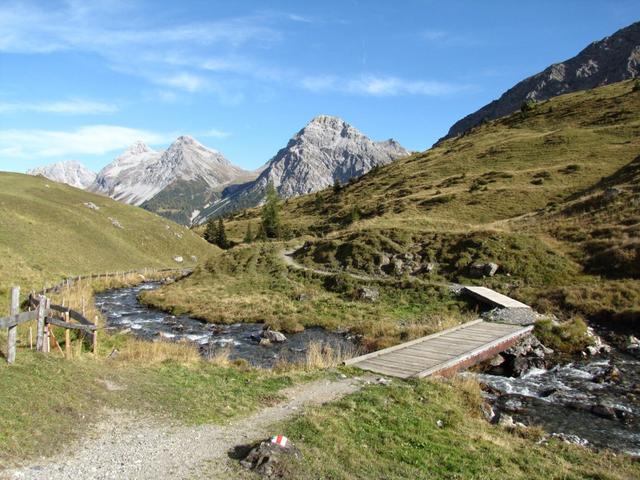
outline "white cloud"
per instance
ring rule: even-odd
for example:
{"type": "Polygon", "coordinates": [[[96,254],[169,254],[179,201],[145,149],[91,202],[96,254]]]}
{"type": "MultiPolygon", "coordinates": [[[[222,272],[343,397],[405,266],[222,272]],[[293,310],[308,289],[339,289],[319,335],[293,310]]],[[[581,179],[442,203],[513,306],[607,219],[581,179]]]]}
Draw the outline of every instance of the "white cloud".
{"type": "Polygon", "coordinates": [[[93,51],[109,58],[119,53],[125,53],[127,59],[144,51],[152,53],[167,46],[194,45],[210,46],[217,44],[236,46],[252,41],[273,42],[280,40],[282,33],[265,23],[265,18],[257,15],[232,18],[215,21],[189,23],[173,25],[169,28],[148,28],[138,25],[127,27],[131,9],[121,2],[106,2],[103,6],[98,3],[66,2],[66,8],[47,9],[25,3],[15,3],[0,5],[0,51],[15,53],[44,53],[63,50],[93,51]]]}
{"type": "Polygon", "coordinates": [[[231,133],[229,132],[213,128],[205,132],[200,134],[199,136],[203,137],[216,138],[222,139],[223,138],[227,138],[231,136],[231,133]]]}
{"type": "Polygon", "coordinates": [[[207,81],[202,77],[184,72],[173,75],[159,78],[155,80],[159,84],[172,87],[190,92],[195,92],[204,89],[207,85],[207,81]]]}
{"type": "Polygon", "coordinates": [[[100,155],[125,148],[139,140],[149,144],[156,144],[165,142],[169,139],[164,135],[144,130],[113,125],[89,125],[71,131],[12,129],[0,130],[0,151],[6,156],[14,158],[34,158],[79,155],[100,155]]]}
{"type": "Polygon", "coordinates": [[[411,80],[393,76],[364,75],[353,78],[344,78],[328,75],[311,77],[302,78],[301,87],[314,92],[335,91],[352,94],[371,96],[395,96],[406,95],[439,96],[447,95],[466,90],[468,86],[444,82],[423,80],[411,80]]]}
{"type": "Polygon", "coordinates": [[[44,102],[0,102],[0,113],[23,112],[56,113],[54,114],[105,114],[117,112],[119,108],[115,105],[102,102],[78,99],[72,99],[71,100],[44,102]]]}

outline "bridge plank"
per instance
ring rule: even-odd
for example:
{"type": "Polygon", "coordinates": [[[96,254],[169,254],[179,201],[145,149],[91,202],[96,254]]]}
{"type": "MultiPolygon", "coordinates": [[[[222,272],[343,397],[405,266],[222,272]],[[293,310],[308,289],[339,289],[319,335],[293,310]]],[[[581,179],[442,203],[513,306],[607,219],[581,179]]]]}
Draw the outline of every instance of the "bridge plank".
{"type": "Polygon", "coordinates": [[[345,363],[378,373],[406,379],[411,376],[422,377],[434,374],[450,374],[458,368],[468,366],[515,344],[520,337],[530,332],[533,327],[490,323],[478,320],[442,332],[376,352],[351,359],[345,363]]]}

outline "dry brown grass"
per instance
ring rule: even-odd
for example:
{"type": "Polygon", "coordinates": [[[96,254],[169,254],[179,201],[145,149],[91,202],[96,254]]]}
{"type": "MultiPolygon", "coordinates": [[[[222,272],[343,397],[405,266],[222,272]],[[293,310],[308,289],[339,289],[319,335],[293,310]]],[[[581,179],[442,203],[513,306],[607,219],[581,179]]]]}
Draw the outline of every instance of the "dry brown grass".
{"type": "Polygon", "coordinates": [[[312,342],[308,345],[304,365],[307,370],[311,370],[332,368],[342,364],[346,360],[355,356],[357,353],[356,347],[336,347],[320,342],[312,342]]]}
{"type": "Polygon", "coordinates": [[[173,342],[161,340],[151,341],[140,340],[133,338],[129,338],[122,348],[116,358],[119,361],[135,362],[142,363],[146,365],[161,363],[169,360],[184,364],[194,364],[202,361],[202,358],[196,346],[189,342],[173,342]]]}

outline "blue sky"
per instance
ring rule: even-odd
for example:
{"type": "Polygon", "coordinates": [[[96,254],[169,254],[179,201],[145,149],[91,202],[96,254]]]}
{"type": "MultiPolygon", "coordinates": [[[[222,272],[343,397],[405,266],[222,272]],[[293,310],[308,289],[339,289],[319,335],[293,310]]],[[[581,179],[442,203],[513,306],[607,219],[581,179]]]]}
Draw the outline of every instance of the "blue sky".
{"type": "Polygon", "coordinates": [[[97,171],[138,138],[157,148],[164,148],[180,134],[190,134],[207,146],[221,151],[233,162],[249,170],[263,164],[313,117],[321,113],[340,116],[376,141],[392,137],[411,150],[424,150],[446,132],[452,123],[495,98],[518,81],[553,63],[573,56],[585,46],[639,19],[640,0],[576,1],[481,1],[376,0],[272,1],[127,1],[1,1],[0,6],[0,170],[18,171],[59,160],[78,160],[97,171]]]}

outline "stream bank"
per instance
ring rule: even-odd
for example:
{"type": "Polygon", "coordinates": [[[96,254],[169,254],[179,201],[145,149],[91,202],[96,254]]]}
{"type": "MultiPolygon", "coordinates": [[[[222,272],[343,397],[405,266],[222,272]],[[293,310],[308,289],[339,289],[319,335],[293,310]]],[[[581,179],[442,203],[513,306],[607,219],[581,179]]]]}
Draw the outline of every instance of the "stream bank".
{"type": "Polygon", "coordinates": [[[136,286],[109,290],[95,294],[95,304],[105,317],[108,328],[118,331],[133,334],[142,339],[151,340],[163,339],[174,341],[188,341],[197,344],[203,356],[213,356],[221,350],[228,350],[230,359],[242,359],[254,366],[270,368],[281,362],[298,363],[305,360],[309,345],[316,343],[331,348],[335,352],[349,353],[356,351],[356,345],[343,334],[328,331],[318,327],[308,328],[301,332],[287,335],[286,341],[279,343],[259,343],[265,325],[257,323],[238,323],[229,325],[213,324],[192,318],[187,315],[172,315],[139,302],[138,297],[141,291],[157,289],[161,284],[157,282],[147,282],[136,286]]]}

